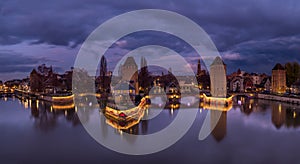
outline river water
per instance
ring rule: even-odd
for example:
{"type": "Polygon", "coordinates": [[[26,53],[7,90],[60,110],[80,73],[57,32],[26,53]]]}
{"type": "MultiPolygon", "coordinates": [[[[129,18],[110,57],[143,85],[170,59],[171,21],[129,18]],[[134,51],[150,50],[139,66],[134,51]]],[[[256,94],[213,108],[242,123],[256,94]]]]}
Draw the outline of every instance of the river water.
{"type": "MultiPolygon", "coordinates": [[[[202,141],[198,140],[198,135],[207,112],[212,112],[201,108],[190,108],[186,110],[195,110],[197,114],[196,118],[192,126],[188,131],[178,142],[166,149],[153,154],[147,155],[136,156],[121,154],[111,150],[97,143],[86,131],[77,115],[81,108],[73,108],[66,110],[58,109],[56,111],[50,103],[39,101],[21,100],[12,97],[10,98],[1,98],[0,103],[0,163],[102,163],[195,163],[283,163],[300,163],[299,153],[300,147],[300,107],[293,105],[271,101],[252,99],[236,98],[231,109],[227,112],[222,112],[220,119],[216,127],[208,137],[202,141]]],[[[170,124],[176,117],[179,109],[163,109],[160,114],[150,120],[143,120],[126,132],[128,132],[139,135],[154,133],[159,131],[170,124]]],[[[114,137],[122,137],[118,130],[107,124],[105,124],[106,131],[114,131],[114,137]]],[[[138,144],[133,141],[130,144],[138,144]]],[[[99,121],[99,125],[103,123],[99,121]]]]}

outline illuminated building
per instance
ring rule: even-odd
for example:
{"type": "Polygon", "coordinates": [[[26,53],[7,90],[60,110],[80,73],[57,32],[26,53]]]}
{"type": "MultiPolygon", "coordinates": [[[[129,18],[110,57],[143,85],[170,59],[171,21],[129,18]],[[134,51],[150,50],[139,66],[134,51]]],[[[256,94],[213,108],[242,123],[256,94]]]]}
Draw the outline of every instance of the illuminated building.
{"type": "Polygon", "coordinates": [[[272,92],[277,93],[284,93],[286,90],[286,72],[285,68],[280,64],[278,62],[272,70],[272,92]]]}
{"type": "Polygon", "coordinates": [[[257,89],[260,91],[265,90],[266,91],[270,91],[271,87],[271,78],[269,77],[264,78],[261,82],[260,85],[257,86],[257,89]]]}
{"type": "MultiPolygon", "coordinates": [[[[111,126],[115,127],[112,121],[117,122],[123,121],[124,122],[123,126],[124,125],[122,129],[127,129],[132,126],[138,123],[143,116],[144,115],[144,111],[147,109],[146,102],[146,98],[142,99],[140,104],[136,107],[131,108],[126,110],[118,110],[107,106],[105,109],[105,113],[104,113],[106,117],[107,118],[111,120],[111,126]],[[125,124],[128,124],[128,126],[125,126],[125,124]]],[[[122,127],[120,127],[116,129],[120,129],[122,127]]]]}
{"type": "Polygon", "coordinates": [[[135,89],[135,93],[138,94],[138,87],[139,89],[138,80],[138,67],[133,57],[128,57],[124,63],[120,68],[121,77],[121,81],[124,82],[132,82],[135,89]]]}
{"type": "Polygon", "coordinates": [[[268,80],[269,78],[266,74],[250,73],[248,73],[239,69],[235,72],[234,72],[227,76],[229,78],[227,79],[229,82],[229,91],[234,92],[249,92],[266,90],[270,90],[270,84],[271,80],[272,79],[268,80]]]}
{"type": "Polygon", "coordinates": [[[220,57],[216,57],[212,64],[211,63],[210,70],[211,87],[211,91],[212,97],[225,98],[227,94],[227,89],[226,72],[226,66],[220,57]]]}
{"type": "MultiPolygon", "coordinates": [[[[123,106],[125,108],[129,107],[133,107],[133,101],[135,97],[135,90],[136,90],[132,84],[133,83],[119,83],[121,84],[117,84],[113,89],[112,87],[112,92],[114,96],[114,102],[119,106],[118,108],[121,108],[124,109],[120,106],[123,106]]],[[[113,105],[111,105],[112,107],[117,108],[113,105]]],[[[111,99],[110,97],[109,99],[111,99]]]]}
{"type": "Polygon", "coordinates": [[[226,71],[226,65],[225,65],[220,57],[216,57],[216,58],[213,62],[210,67],[211,89],[211,95],[213,96],[208,96],[204,94],[204,102],[211,105],[227,106],[232,103],[232,95],[231,97],[227,97],[227,90],[226,71]]]}
{"type": "Polygon", "coordinates": [[[232,96],[228,98],[221,98],[207,97],[204,93],[204,98],[206,103],[203,104],[203,108],[206,109],[210,110],[223,111],[228,111],[232,109],[232,97],[234,96],[232,96]]]}

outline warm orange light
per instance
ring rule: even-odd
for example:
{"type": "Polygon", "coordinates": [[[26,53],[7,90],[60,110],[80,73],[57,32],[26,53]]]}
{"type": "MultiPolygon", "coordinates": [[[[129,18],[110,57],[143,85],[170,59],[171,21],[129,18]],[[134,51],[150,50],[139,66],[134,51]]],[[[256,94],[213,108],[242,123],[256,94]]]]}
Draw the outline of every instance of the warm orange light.
{"type": "MultiPolygon", "coordinates": [[[[211,110],[226,111],[230,111],[232,108],[232,103],[230,104],[226,107],[221,105],[210,105],[206,104],[202,107],[205,109],[211,110]]],[[[202,112],[201,110],[200,113],[202,112]]]]}
{"type": "Polygon", "coordinates": [[[142,115],[140,115],[140,117],[136,120],[128,122],[126,126],[121,126],[115,122],[109,119],[106,120],[106,123],[116,129],[121,130],[125,130],[130,128],[139,123],[144,114],[144,111],[142,115]]]}
{"type": "Polygon", "coordinates": [[[74,96],[73,94],[69,96],[60,96],[54,97],[56,96],[52,97],[53,102],[54,101],[60,101],[69,100],[73,100],[74,96]]]}
{"type": "MultiPolygon", "coordinates": [[[[80,97],[92,95],[92,96],[101,97],[101,94],[97,93],[81,93],[77,95],[80,96],[80,97]]],[[[113,90],[113,92],[114,92],[114,91],[113,90]]]]}
{"type": "MultiPolygon", "coordinates": [[[[64,109],[68,109],[76,107],[75,106],[75,104],[73,103],[69,105],[54,105],[52,106],[54,110],[55,109],[61,110],[64,109]]],[[[51,108],[51,110],[52,110],[52,109],[51,108]]]]}
{"type": "Polygon", "coordinates": [[[219,100],[223,100],[227,101],[232,100],[233,96],[232,94],[230,97],[226,98],[210,97],[207,97],[206,94],[203,94],[203,97],[208,100],[217,100],[215,101],[219,100]]]}

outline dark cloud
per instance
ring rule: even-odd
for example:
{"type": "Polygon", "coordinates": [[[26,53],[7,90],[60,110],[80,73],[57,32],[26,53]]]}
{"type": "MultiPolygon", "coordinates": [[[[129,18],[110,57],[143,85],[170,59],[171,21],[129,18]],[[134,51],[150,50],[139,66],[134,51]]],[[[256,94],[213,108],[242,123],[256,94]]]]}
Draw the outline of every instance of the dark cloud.
{"type": "MultiPolygon", "coordinates": [[[[176,52],[184,58],[189,63],[196,66],[197,63],[200,58],[197,52],[187,43],[181,39],[175,36],[162,32],[152,31],[148,30],[150,31],[135,32],[121,38],[110,47],[105,54],[106,58],[108,62],[108,68],[112,71],[115,67],[116,63],[118,63],[121,59],[124,56],[131,51],[138,48],[149,45],[156,45],[168,48],[176,52]]],[[[150,54],[143,54],[147,59],[151,58],[151,51],[150,54]]],[[[162,57],[166,54],[161,54],[162,57]]]]}
{"type": "Polygon", "coordinates": [[[238,43],[254,39],[273,38],[281,36],[291,36],[300,33],[300,19],[298,19],[300,14],[300,2],[294,1],[241,1],[237,0],[221,1],[208,1],[210,0],[194,1],[190,0],[184,1],[159,0],[149,1],[142,1],[136,0],[123,2],[107,0],[97,1],[82,1],[76,0],[68,2],[63,2],[58,0],[48,1],[42,1],[30,0],[25,2],[13,0],[0,3],[0,43],[5,44],[14,44],[24,40],[31,39],[35,43],[45,43],[57,45],[72,46],[82,43],[91,31],[106,20],[121,13],[137,9],[152,8],[159,8],[174,11],[184,15],[194,20],[206,30],[212,37],[217,44],[219,49],[226,50],[238,43]]]}
{"type": "MultiPolygon", "coordinates": [[[[16,53],[13,51],[6,51],[0,50],[0,73],[13,73],[17,72],[22,73],[27,73],[31,72],[33,68],[34,68],[38,65],[46,61],[51,61],[51,60],[43,58],[39,58],[33,57],[23,56],[22,54],[16,53]]],[[[61,70],[61,68],[57,67],[56,70],[61,70]]]]}
{"type": "Polygon", "coordinates": [[[1,8],[0,13],[0,43],[9,44],[14,44],[19,42],[11,42],[9,38],[15,38],[20,41],[31,40],[33,44],[48,43],[46,44],[54,45],[73,46],[83,42],[84,38],[99,24],[99,18],[104,19],[107,17],[96,14],[98,11],[103,11],[101,6],[94,8],[94,13],[90,12],[89,7],[86,8],[84,4],[80,6],[75,1],[71,3],[64,3],[60,1],[51,1],[46,2],[38,1],[29,1],[25,3],[21,1],[7,1],[0,4],[1,8]]]}
{"type": "MultiPolygon", "coordinates": [[[[274,39],[262,40],[245,42],[237,45],[233,47],[231,51],[226,53],[233,54],[238,54],[239,58],[236,60],[224,60],[231,65],[235,66],[234,69],[241,68],[248,71],[259,72],[264,72],[271,73],[271,69],[276,63],[280,63],[284,64],[288,62],[297,61],[295,62],[300,62],[300,36],[294,36],[292,37],[282,37],[274,39]]],[[[234,71],[233,68],[231,71],[234,71]]]]}
{"type": "Polygon", "coordinates": [[[173,35],[162,32],[152,31],[148,31],[136,32],[121,38],[121,39],[112,46],[112,48],[117,47],[124,48],[122,49],[132,50],[138,48],[142,46],[153,45],[158,45],[166,47],[171,49],[179,53],[185,53],[187,56],[189,52],[193,51],[192,47],[187,43],[181,39],[173,35]]]}
{"type": "MultiPolygon", "coordinates": [[[[123,2],[115,0],[92,0],[82,1],[78,0],[66,1],[57,0],[47,1],[30,0],[24,1],[18,0],[0,1],[0,45],[12,45],[21,43],[26,41],[32,44],[47,44],[55,46],[67,46],[73,48],[81,44],[90,33],[98,26],[106,20],[124,12],[140,9],[153,8],[171,10],[179,13],[191,19],[197,23],[206,30],[223,56],[231,72],[239,67],[248,71],[269,72],[271,67],[277,62],[283,63],[290,60],[294,60],[299,61],[300,39],[300,1],[293,0],[279,1],[266,0],[264,1],[252,1],[230,0],[225,1],[203,0],[199,1],[191,0],[154,0],[150,1],[130,0],[123,2]]],[[[164,45],[189,56],[192,50],[183,43],[169,36],[158,33],[150,36],[143,34],[134,35],[123,38],[123,44],[114,45],[113,49],[125,49],[124,51],[130,50],[139,46],[156,43],[164,45]]],[[[36,59],[27,59],[29,64],[36,59]]]]}

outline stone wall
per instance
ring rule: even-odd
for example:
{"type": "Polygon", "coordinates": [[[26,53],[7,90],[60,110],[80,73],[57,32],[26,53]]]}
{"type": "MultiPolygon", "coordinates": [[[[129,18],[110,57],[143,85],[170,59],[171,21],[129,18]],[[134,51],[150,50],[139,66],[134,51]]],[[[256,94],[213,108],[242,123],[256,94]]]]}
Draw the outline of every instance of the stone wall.
{"type": "Polygon", "coordinates": [[[284,97],[275,95],[263,94],[258,94],[257,97],[261,99],[271,100],[285,102],[289,103],[298,104],[300,105],[300,98],[296,98],[284,97]]]}

